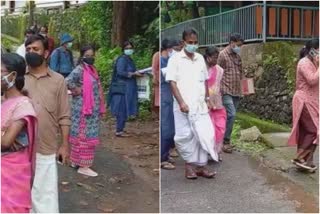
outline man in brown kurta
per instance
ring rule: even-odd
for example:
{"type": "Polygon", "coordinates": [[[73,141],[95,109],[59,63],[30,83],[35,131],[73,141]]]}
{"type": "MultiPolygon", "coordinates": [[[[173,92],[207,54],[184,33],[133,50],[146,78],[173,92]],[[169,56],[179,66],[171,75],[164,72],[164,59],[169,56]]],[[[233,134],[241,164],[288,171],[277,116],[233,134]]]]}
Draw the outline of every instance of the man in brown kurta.
{"type": "Polygon", "coordinates": [[[33,212],[39,213],[48,212],[59,212],[58,199],[58,181],[56,159],[60,159],[63,163],[67,163],[69,152],[68,140],[69,130],[71,124],[70,111],[66,84],[63,76],[49,69],[45,60],[49,54],[47,40],[38,35],[33,35],[25,42],[26,50],[26,61],[28,65],[28,72],[25,76],[25,88],[33,101],[37,114],[39,124],[36,160],[36,169],[32,192],[32,206],[33,212]],[[59,128],[61,128],[62,142],[59,147],[57,136],[59,128]]]}

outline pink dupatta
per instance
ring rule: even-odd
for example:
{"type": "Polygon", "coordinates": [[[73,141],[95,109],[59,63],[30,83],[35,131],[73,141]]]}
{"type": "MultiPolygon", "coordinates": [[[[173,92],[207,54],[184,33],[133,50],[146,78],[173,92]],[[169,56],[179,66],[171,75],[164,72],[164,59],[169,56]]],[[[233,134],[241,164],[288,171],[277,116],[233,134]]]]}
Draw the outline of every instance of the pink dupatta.
{"type": "Polygon", "coordinates": [[[102,114],[106,112],[106,108],[105,103],[104,96],[98,73],[94,67],[93,66],[84,64],[83,79],[83,104],[82,113],[85,115],[91,115],[94,106],[94,102],[93,87],[92,76],[98,82],[100,99],[100,113],[102,114]]]}
{"type": "Polygon", "coordinates": [[[4,101],[1,106],[1,131],[3,132],[15,121],[23,119],[27,122],[27,131],[29,144],[27,148],[1,156],[1,213],[23,213],[30,212],[31,206],[31,191],[35,167],[35,147],[37,124],[36,114],[29,98],[22,96],[20,97],[12,98],[4,101]]]}

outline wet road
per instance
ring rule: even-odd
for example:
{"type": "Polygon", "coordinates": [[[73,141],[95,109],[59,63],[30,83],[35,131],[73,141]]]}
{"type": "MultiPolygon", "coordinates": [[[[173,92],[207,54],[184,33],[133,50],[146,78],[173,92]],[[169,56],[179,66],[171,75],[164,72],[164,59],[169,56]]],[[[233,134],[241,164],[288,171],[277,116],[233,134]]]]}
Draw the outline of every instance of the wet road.
{"type": "Polygon", "coordinates": [[[177,161],[177,169],[173,171],[161,170],[161,212],[168,212],[229,212],[242,213],[255,212],[259,213],[264,212],[271,213],[275,212],[279,213],[284,212],[318,212],[318,200],[298,186],[271,170],[264,168],[246,156],[239,153],[224,154],[222,163],[218,164],[211,164],[210,167],[214,167],[218,174],[215,179],[198,178],[197,180],[188,180],[184,178],[184,169],[182,160],[177,161]]]}

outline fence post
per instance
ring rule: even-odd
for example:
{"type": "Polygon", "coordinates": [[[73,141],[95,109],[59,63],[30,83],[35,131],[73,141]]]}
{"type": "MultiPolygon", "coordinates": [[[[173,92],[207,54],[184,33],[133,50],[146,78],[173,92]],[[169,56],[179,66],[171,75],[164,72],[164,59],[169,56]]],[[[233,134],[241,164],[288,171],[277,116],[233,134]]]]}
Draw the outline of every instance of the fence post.
{"type": "Polygon", "coordinates": [[[267,16],[266,18],[267,13],[267,9],[266,0],[264,0],[263,3],[263,30],[262,35],[263,43],[267,42],[266,41],[266,24],[267,16]]]}

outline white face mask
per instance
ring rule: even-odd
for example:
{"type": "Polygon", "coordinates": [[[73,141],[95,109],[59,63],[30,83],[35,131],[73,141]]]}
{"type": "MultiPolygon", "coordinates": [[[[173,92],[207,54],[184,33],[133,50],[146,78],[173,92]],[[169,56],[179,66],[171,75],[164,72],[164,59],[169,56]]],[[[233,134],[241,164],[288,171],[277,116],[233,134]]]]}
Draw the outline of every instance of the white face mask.
{"type": "Polygon", "coordinates": [[[12,72],[7,75],[2,77],[1,80],[6,82],[7,86],[7,90],[14,86],[15,82],[15,80],[12,80],[11,83],[8,79],[8,77],[14,72],[12,72]]]}

